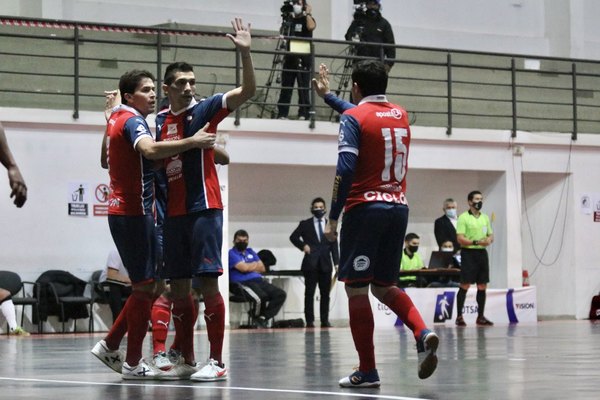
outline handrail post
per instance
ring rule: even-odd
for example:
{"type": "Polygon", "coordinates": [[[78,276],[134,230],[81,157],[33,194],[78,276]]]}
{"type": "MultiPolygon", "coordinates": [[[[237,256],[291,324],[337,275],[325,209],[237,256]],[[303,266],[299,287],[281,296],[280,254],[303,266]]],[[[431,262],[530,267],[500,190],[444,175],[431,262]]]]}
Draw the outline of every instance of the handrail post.
{"type": "Polygon", "coordinates": [[[314,53],[315,55],[314,44],[311,38],[310,43],[310,74],[308,82],[309,88],[308,86],[310,108],[309,109],[309,117],[310,121],[309,126],[310,130],[315,128],[315,117],[316,113],[315,106],[315,98],[314,91],[312,87],[312,77],[315,76],[314,60],[315,60],[314,53]]]}
{"type": "Polygon", "coordinates": [[[156,101],[157,107],[156,112],[161,111],[157,108],[160,107],[161,102],[162,86],[162,41],[161,30],[157,30],[157,54],[156,79],[157,83],[156,90],[156,101]]]}
{"type": "MultiPolygon", "coordinates": [[[[236,46],[235,53],[235,71],[236,87],[240,87],[241,85],[240,74],[241,59],[241,55],[240,51],[236,46]]],[[[235,116],[234,125],[239,127],[240,123],[240,107],[237,107],[235,111],[235,116]]]]}
{"type": "Polygon", "coordinates": [[[452,105],[452,62],[451,55],[449,52],[447,55],[447,129],[446,133],[449,137],[452,133],[452,127],[453,123],[452,112],[453,112],[452,105]]]}
{"type": "Polygon", "coordinates": [[[79,119],[79,89],[80,91],[79,82],[79,29],[77,24],[75,24],[74,29],[74,100],[73,108],[74,107],[73,115],[73,119],[79,119]]]}
{"type": "Polygon", "coordinates": [[[577,139],[578,130],[578,126],[577,99],[577,83],[576,64],[572,62],[572,96],[573,130],[571,138],[575,142],[577,139]]]}
{"type": "Polygon", "coordinates": [[[516,80],[516,64],[514,56],[511,60],[511,92],[512,114],[512,121],[511,138],[516,138],[517,134],[517,103],[516,80]]]}

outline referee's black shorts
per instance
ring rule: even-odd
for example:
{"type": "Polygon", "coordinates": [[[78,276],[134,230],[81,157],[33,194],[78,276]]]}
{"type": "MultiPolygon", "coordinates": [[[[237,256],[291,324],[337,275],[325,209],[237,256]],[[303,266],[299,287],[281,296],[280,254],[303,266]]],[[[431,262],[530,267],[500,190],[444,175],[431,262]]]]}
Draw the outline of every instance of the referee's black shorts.
{"type": "Polygon", "coordinates": [[[487,284],[489,281],[489,263],[488,254],[486,249],[475,249],[461,248],[461,266],[460,283],[476,284],[487,284]]]}

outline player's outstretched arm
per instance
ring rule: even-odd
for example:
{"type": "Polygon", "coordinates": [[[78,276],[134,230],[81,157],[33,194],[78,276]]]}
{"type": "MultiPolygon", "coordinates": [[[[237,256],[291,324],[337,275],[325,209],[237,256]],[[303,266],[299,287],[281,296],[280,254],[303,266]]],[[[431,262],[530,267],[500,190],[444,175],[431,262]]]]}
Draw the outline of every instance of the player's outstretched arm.
{"type": "Polygon", "coordinates": [[[318,96],[324,99],[325,103],[333,109],[341,114],[348,109],[355,107],[355,105],[351,103],[339,98],[332,93],[331,94],[329,83],[329,70],[325,64],[320,64],[318,77],[312,79],[312,85],[318,96]]]}
{"type": "Polygon", "coordinates": [[[208,132],[210,125],[211,124],[207,123],[202,129],[197,131],[194,135],[180,140],[155,142],[149,135],[141,139],[137,143],[136,148],[146,159],[153,160],[157,160],[167,158],[194,148],[213,148],[215,144],[216,134],[208,132]]]}
{"type": "Polygon", "coordinates": [[[235,44],[236,48],[240,51],[242,64],[242,85],[226,93],[227,106],[229,110],[235,110],[245,102],[254,96],[256,89],[256,85],[255,74],[250,50],[251,44],[251,28],[250,23],[245,27],[241,18],[236,18],[232,23],[235,35],[227,34],[227,37],[235,44]]]}
{"type": "MultiPolygon", "coordinates": [[[[121,98],[119,90],[112,90],[108,91],[104,91],[105,97],[105,108],[104,112],[106,121],[108,122],[112,113],[113,108],[121,103],[121,98]]],[[[101,151],[101,167],[105,169],[109,168],[108,167],[107,154],[107,132],[106,129],[102,140],[101,151]]]]}
{"type": "Polygon", "coordinates": [[[0,162],[6,167],[11,191],[10,197],[14,199],[14,204],[19,208],[23,206],[27,199],[27,187],[19,169],[8,146],[8,144],[3,127],[0,123],[0,162]]]}

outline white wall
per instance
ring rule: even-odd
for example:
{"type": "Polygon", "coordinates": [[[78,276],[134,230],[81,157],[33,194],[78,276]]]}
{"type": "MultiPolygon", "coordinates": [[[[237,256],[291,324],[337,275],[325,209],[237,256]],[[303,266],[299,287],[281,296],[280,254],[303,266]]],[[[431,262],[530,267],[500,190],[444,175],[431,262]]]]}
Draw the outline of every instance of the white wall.
{"type": "MultiPolygon", "coordinates": [[[[567,315],[581,318],[586,317],[591,296],[600,290],[600,249],[594,244],[600,234],[600,225],[579,209],[578,196],[585,192],[600,195],[597,161],[600,139],[597,135],[580,134],[569,155],[569,135],[519,132],[517,140],[525,149],[523,156],[513,156],[509,131],[457,130],[448,138],[443,129],[414,126],[409,164],[408,193],[411,210],[409,228],[422,236],[422,251],[426,258],[434,247],[433,220],[441,214],[441,202],[448,196],[454,197],[463,211],[466,207],[466,193],[479,188],[485,195],[484,211],[493,216],[496,241],[490,249],[493,287],[515,287],[521,284],[521,269],[526,268],[532,273],[531,282],[538,287],[540,314],[545,315],[567,315]],[[559,218],[543,262],[559,257],[552,265],[536,267],[533,248],[539,253],[545,248],[556,213],[559,218]],[[527,215],[533,232],[533,242],[530,238],[527,215]],[[523,199],[528,200],[526,214],[523,199]],[[561,225],[566,214],[566,226],[561,225]]],[[[17,269],[25,279],[34,279],[45,269],[65,268],[86,280],[94,269],[102,268],[111,241],[105,219],[101,217],[73,217],[67,215],[68,183],[72,181],[106,182],[106,172],[99,168],[98,157],[102,129],[100,113],[83,113],[80,122],[73,122],[68,111],[0,109],[0,120],[4,121],[9,141],[29,186],[29,200],[23,209],[16,209],[8,200],[9,193],[5,175],[0,176],[0,212],[2,216],[0,269],[17,269]]],[[[225,248],[230,247],[232,231],[243,227],[250,232],[252,246],[257,249],[268,248],[276,253],[279,268],[298,269],[302,255],[287,239],[299,220],[307,218],[309,201],[318,195],[329,199],[336,156],[337,126],[332,123],[319,123],[311,132],[304,121],[244,120],[238,128],[228,118],[220,127],[233,163],[220,171],[226,206],[225,248]]],[[[302,283],[296,278],[290,289],[293,293],[285,308],[289,311],[301,311],[302,283]]],[[[345,298],[342,291],[331,318],[345,316],[345,298]]]]}
{"type": "MultiPolygon", "coordinates": [[[[490,0],[486,1],[474,0],[383,0],[383,14],[393,27],[397,44],[412,46],[473,50],[546,56],[600,59],[600,30],[596,20],[600,12],[600,5],[595,0],[490,0]]],[[[241,1],[231,0],[211,1],[183,0],[171,3],[159,0],[4,0],[0,4],[0,15],[76,20],[133,25],[152,25],[173,22],[209,26],[229,27],[231,18],[240,15],[257,29],[278,30],[281,24],[280,9],[283,2],[278,0],[259,0],[241,1]]],[[[317,21],[316,37],[320,38],[342,40],[353,16],[352,0],[313,0],[314,15],[317,21]]]]}

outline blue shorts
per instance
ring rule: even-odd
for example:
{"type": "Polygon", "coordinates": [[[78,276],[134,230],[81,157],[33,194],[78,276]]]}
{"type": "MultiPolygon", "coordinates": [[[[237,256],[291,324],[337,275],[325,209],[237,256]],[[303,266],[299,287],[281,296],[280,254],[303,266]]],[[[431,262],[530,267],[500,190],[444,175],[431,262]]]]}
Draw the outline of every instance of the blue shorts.
{"type": "Polygon", "coordinates": [[[404,238],[408,221],[408,207],[404,205],[377,202],[357,206],[344,214],[340,239],[340,257],[339,280],[353,287],[361,287],[371,283],[382,286],[395,285],[398,279],[404,238]]]}
{"type": "Polygon", "coordinates": [[[153,215],[139,216],[108,215],[108,219],[110,231],[117,249],[130,278],[131,282],[134,284],[147,281],[151,281],[155,279],[156,260],[156,244],[155,223],[153,215]]]}
{"type": "Polygon", "coordinates": [[[166,279],[187,279],[198,275],[209,276],[220,276],[223,272],[221,259],[223,216],[222,209],[210,209],[203,211],[180,216],[166,218],[164,224],[163,252],[164,258],[164,266],[161,276],[166,279]]]}

